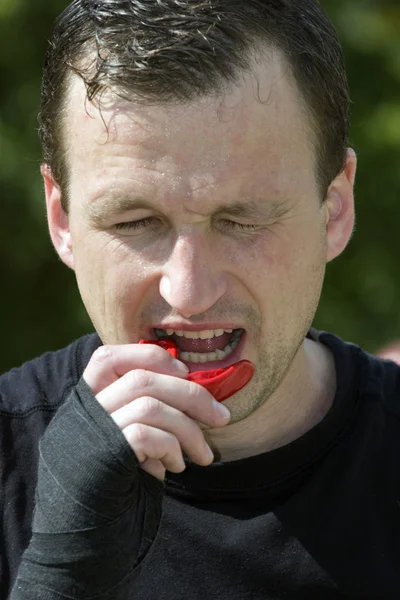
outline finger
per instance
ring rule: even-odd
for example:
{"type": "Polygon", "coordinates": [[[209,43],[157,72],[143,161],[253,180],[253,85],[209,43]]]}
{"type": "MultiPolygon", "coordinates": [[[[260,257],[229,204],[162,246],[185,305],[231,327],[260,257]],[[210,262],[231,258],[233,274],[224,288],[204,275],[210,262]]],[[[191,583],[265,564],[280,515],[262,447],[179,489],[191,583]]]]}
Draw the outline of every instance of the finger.
{"type": "Polygon", "coordinates": [[[178,441],[172,434],[143,424],[136,423],[129,426],[122,431],[124,435],[140,463],[145,463],[148,459],[159,460],[164,468],[172,472],[179,473],[184,471],[186,467],[182,454],[182,451],[178,441]]]}
{"type": "Polygon", "coordinates": [[[152,459],[148,459],[140,464],[140,468],[144,471],[163,482],[165,479],[166,470],[162,464],[159,460],[152,459]]]}
{"type": "Polygon", "coordinates": [[[140,397],[149,396],[158,399],[184,413],[190,417],[212,427],[221,427],[227,424],[230,417],[228,413],[223,412],[225,407],[220,403],[216,402],[212,395],[203,387],[193,382],[168,375],[137,369],[128,373],[106,388],[97,395],[97,399],[106,411],[111,414],[140,397]]]}
{"type": "Polygon", "coordinates": [[[164,349],[158,346],[151,344],[147,345],[133,344],[127,344],[127,345],[103,346],[96,350],[92,356],[84,372],[83,377],[95,395],[108,386],[133,369],[137,368],[147,369],[156,372],[174,375],[176,377],[186,377],[189,372],[188,368],[182,362],[175,359],[164,349]]]}
{"type": "Polygon", "coordinates": [[[114,420],[122,431],[135,423],[153,427],[172,434],[178,441],[180,445],[192,461],[203,466],[209,465],[215,457],[205,440],[204,435],[195,421],[187,416],[182,412],[166,404],[155,398],[147,397],[143,397],[138,399],[121,409],[111,415],[114,420]]]}

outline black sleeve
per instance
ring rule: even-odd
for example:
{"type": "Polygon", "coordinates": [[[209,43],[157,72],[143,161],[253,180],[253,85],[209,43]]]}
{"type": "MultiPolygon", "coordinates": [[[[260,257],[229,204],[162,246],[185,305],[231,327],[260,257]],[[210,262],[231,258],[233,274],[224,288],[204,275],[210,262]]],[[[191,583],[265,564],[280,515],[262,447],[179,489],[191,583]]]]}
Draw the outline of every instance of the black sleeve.
{"type": "Polygon", "coordinates": [[[88,385],[81,379],[63,406],[59,409],[47,429],[39,445],[38,481],[31,542],[24,555],[10,600],[83,600],[95,596],[100,600],[127,600],[129,591],[140,570],[140,563],[152,544],[157,532],[161,516],[163,484],[140,469],[136,457],[119,428],[93,395],[88,385]]]}

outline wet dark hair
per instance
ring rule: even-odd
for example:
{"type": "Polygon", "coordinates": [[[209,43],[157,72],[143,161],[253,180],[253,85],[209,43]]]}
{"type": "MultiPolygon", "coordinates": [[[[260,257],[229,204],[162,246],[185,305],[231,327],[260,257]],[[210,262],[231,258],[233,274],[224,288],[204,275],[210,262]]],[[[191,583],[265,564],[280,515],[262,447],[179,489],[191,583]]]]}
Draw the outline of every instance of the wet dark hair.
{"type": "Polygon", "coordinates": [[[316,178],[323,200],[329,185],[345,166],[349,124],[349,92],[342,50],[333,25],[316,0],[74,0],[57,19],[45,58],[40,117],[40,132],[44,161],[51,169],[53,176],[63,193],[63,207],[68,210],[68,173],[65,143],[65,120],[71,72],[84,79],[89,100],[99,99],[104,91],[111,89],[123,97],[150,104],[189,102],[205,95],[223,92],[230,83],[237,82],[241,73],[252,70],[254,52],[261,48],[276,48],[283,53],[307,111],[316,154],[316,178]]]}

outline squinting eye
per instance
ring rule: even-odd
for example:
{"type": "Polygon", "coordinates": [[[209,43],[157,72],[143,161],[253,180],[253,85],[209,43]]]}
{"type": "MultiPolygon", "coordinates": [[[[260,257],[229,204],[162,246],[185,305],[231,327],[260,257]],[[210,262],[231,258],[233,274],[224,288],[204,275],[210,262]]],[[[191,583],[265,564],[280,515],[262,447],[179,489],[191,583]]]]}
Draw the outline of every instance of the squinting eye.
{"type": "Polygon", "coordinates": [[[137,230],[153,226],[157,223],[158,219],[154,217],[149,217],[144,219],[128,222],[122,223],[115,225],[115,230],[137,230]]]}
{"type": "Polygon", "coordinates": [[[257,225],[248,224],[244,224],[228,220],[223,219],[222,221],[221,219],[222,227],[222,228],[234,230],[234,229],[245,230],[249,231],[257,229],[257,225]]]}

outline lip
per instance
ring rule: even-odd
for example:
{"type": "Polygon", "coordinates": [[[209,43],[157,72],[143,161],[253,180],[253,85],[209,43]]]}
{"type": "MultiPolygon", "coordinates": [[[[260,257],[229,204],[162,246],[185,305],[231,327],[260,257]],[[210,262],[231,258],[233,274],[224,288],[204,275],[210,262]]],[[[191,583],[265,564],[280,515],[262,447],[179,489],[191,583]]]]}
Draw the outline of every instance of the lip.
{"type": "Polygon", "coordinates": [[[180,361],[185,363],[189,369],[190,373],[198,371],[204,371],[217,369],[222,368],[226,368],[238,362],[244,358],[243,356],[245,347],[246,338],[247,336],[245,330],[242,335],[239,343],[237,347],[233,350],[231,354],[222,360],[217,361],[213,361],[205,363],[195,363],[187,361],[180,361]]]}

